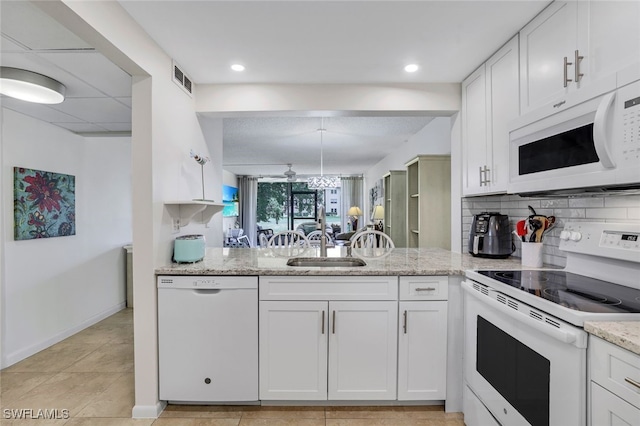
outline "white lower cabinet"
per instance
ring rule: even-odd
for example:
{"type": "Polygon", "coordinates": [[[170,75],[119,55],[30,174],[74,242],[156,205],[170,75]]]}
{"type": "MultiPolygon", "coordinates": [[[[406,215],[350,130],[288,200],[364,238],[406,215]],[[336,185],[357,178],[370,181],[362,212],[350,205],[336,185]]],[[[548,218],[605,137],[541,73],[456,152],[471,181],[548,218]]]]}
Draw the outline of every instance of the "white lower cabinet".
{"type": "Polygon", "coordinates": [[[395,400],[397,385],[397,277],[261,277],[259,310],[260,400],[395,400]],[[303,300],[290,300],[294,297],[303,300]]]}
{"type": "Polygon", "coordinates": [[[396,301],[333,301],[329,303],[330,319],[328,377],[329,400],[395,400],[396,396],[397,336],[396,330],[398,305],[396,301]]]}
{"type": "Polygon", "coordinates": [[[446,400],[447,324],[447,301],[448,277],[400,277],[400,293],[398,331],[398,400],[446,400]]]}
{"type": "Polygon", "coordinates": [[[590,386],[590,426],[621,426],[625,425],[634,426],[640,424],[640,356],[594,336],[589,337],[589,369],[591,381],[590,386]]]}
{"type": "Polygon", "coordinates": [[[386,400],[396,398],[396,333],[397,301],[261,301],[260,306],[260,399],[269,400],[386,400]]]}
{"type": "Polygon", "coordinates": [[[297,401],[310,400],[351,401],[382,400],[421,401],[446,399],[448,276],[379,277],[317,277],[260,277],[259,326],[260,384],[259,398],[264,401],[277,400],[297,401]]]}
{"type": "Polygon", "coordinates": [[[592,399],[591,408],[591,426],[637,426],[640,422],[640,410],[594,382],[591,382],[591,395],[592,399]]]}
{"type": "Polygon", "coordinates": [[[329,303],[322,301],[260,301],[259,315],[260,399],[271,400],[321,400],[327,398],[327,328],[326,317],[329,303]]]}

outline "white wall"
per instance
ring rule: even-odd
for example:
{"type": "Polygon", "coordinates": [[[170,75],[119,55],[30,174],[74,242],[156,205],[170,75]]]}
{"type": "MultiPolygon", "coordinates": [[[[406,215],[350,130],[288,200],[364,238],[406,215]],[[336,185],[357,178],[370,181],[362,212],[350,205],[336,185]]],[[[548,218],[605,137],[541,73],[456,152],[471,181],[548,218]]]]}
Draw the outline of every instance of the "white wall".
{"type": "Polygon", "coordinates": [[[132,223],[131,190],[131,138],[83,138],[62,129],[3,108],[2,133],[2,186],[3,208],[2,214],[4,265],[2,272],[3,298],[3,335],[2,367],[8,366],[59,341],[122,308],[126,300],[125,266],[125,253],[122,246],[131,242],[132,223]],[[13,166],[23,167],[74,175],[76,180],[76,235],[44,239],[13,241],[13,166]]]}
{"type": "Polygon", "coordinates": [[[449,117],[439,117],[434,119],[430,122],[422,129],[404,143],[397,147],[395,151],[383,159],[374,166],[366,171],[364,175],[366,180],[373,179],[379,179],[390,170],[404,170],[407,162],[411,160],[417,155],[445,155],[451,153],[451,126],[449,117]]]}
{"type": "MultiPolygon", "coordinates": [[[[194,101],[171,81],[172,60],[117,2],[81,2],[64,0],[38,3],[41,8],[132,75],[133,243],[135,252],[133,277],[135,306],[134,321],[135,403],[132,415],[136,417],[156,417],[163,407],[158,398],[157,317],[155,269],[171,261],[174,237],[171,218],[164,205],[164,201],[189,200],[202,197],[200,182],[200,167],[189,156],[190,149],[213,159],[204,169],[206,181],[213,184],[206,196],[218,201],[221,197],[222,175],[221,156],[209,151],[195,112],[194,101]]],[[[208,239],[222,240],[222,229],[207,229],[200,224],[198,230],[214,235],[208,239]]]]}
{"type": "MultiPolygon", "coordinates": [[[[364,173],[365,185],[365,191],[368,195],[368,189],[375,185],[376,180],[380,179],[390,170],[406,170],[405,164],[417,155],[445,155],[451,153],[451,117],[438,117],[429,122],[426,126],[402,144],[398,146],[396,150],[364,173]]],[[[365,204],[367,204],[365,214],[368,215],[371,210],[368,197],[366,197],[365,204]]],[[[365,217],[365,223],[369,221],[369,217],[365,217]]]]}

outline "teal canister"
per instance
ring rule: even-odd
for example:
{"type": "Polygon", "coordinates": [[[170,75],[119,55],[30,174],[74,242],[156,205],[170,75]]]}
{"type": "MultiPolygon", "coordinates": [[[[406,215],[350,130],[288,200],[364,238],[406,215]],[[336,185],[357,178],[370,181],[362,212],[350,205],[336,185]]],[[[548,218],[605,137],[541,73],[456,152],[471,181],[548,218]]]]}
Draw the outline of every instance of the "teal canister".
{"type": "Polygon", "coordinates": [[[198,234],[193,234],[191,235],[185,235],[176,238],[174,242],[174,250],[173,257],[175,262],[180,263],[191,263],[200,261],[204,258],[205,252],[205,240],[204,235],[198,234]]]}

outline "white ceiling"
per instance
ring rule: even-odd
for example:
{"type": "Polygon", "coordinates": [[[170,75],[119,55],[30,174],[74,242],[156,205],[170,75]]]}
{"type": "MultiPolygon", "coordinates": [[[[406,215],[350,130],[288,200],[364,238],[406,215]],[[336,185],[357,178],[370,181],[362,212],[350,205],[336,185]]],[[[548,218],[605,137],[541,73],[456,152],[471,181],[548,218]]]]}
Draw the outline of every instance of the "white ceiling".
{"type": "Polygon", "coordinates": [[[196,83],[347,83],[460,82],[547,5],[550,1],[535,0],[489,1],[194,1],[141,1],[119,0],[123,7],[184,69],[196,83]],[[414,74],[406,74],[402,69],[407,63],[418,63],[422,68],[414,74]],[[231,72],[230,65],[237,62],[247,66],[243,73],[231,72]]]}
{"type": "MultiPolygon", "coordinates": [[[[171,57],[175,59],[196,84],[246,83],[385,83],[460,82],[550,2],[546,0],[478,1],[168,1],[157,0],[141,1],[119,0],[121,4],[171,57]],[[420,70],[412,75],[401,69],[409,62],[420,64],[420,70]],[[242,73],[235,73],[228,68],[237,61],[248,68],[242,73]]],[[[80,134],[125,134],[131,130],[131,77],[28,1],[1,0],[1,65],[26,69],[48,75],[67,86],[67,99],[60,105],[36,105],[1,97],[2,106],[30,115],[80,134]]],[[[224,118],[224,168],[238,174],[281,174],[290,162],[298,173],[319,173],[320,146],[319,119],[307,116],[224,118]]],[[[387,155],[428,123],[432,117],[333,117],[326,119],[323,138],[325,173],[361,173],[387,155]]]]}
{"type": "Polygon", "coordinates": [[[42,105],[25,102],[4,96],[0,97],[2,106],[51,123],[79,134],[117,135],[122,133],[129,134],[131,130],[131,80],[130,76],[76,36],[28,1],[7,1],[0,1],[1,13],[0,30],[1,28],[0,61],[1,66],[24,69],[46,75],[64,84],[66,88],[66,98],[63,103],[54,105],[42,105]]]}

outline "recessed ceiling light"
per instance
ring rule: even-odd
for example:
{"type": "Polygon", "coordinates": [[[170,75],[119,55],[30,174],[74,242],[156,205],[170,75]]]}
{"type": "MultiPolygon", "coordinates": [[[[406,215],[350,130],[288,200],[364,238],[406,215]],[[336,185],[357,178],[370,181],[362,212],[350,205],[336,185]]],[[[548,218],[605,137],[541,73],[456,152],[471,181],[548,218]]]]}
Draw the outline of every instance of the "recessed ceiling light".
{"type": "Polygon", "coordinates": [[[57,104],[63,102],[65,91],[65,86],[59,82],[43,75],[26,70],[7,67],[0,67],[0,93],[7,96],[30,102],[46,104],[57,104]]]}
{"type": "Polygon", "coordinates": [[[239,64],[233,64],[232,66],[231,64],[231,69],[235,71],[240,72],[245,70],[245,67],[243,65],[239,64]]]}
{"type": "Polygon", "coordinates": [[[406,65],[404,69],[405,71],[411,73],[416,72],[419,68],[417,64],[408,64],[410,65],[406,65]]]}

